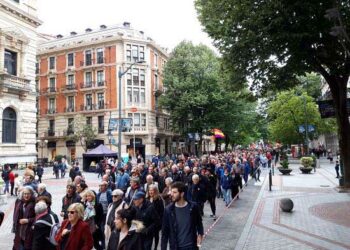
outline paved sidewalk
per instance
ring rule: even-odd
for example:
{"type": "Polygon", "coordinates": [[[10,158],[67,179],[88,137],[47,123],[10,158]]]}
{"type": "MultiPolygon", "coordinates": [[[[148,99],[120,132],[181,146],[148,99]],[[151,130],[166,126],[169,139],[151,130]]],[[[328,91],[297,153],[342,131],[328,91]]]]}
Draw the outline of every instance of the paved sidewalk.
{"type": "MultiPolygon", "coordinates": [[[[350,249],[350,193],[340,193],[337,191],[338,181],[335,177],[334,164],[330,164],[327,160],[321,158],[321,168],[317,168],[317,171],[307,175],[300,173],[299,164],[291,164],[290,167],[294,169],[290,176],[283,176],[279,174],[277,170],[273,179],[273,191],[268,191],[267,180],[264,185],[258,197],[250,214],[241,236],[234,249],[329,249],[333,250],[338,249],[350,249]],[[279,204],[279,200],[286,197],[291,198],[294,203],[294,208],[292,213],[285,213],[280,211],[279,204]]],[[[226,249],[219,246],[216,249],[226,249]]]]}

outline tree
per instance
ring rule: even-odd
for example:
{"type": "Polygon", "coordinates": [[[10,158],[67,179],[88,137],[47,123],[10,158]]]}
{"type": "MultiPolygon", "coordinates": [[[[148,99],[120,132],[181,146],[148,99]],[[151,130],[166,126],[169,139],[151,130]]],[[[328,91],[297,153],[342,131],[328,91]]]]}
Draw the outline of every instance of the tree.
{"type": "Polygon", "coordinates": [[[317,106],[312,97],[307,95],[305,91],[302,95],[297,95],[296,90],[288,90],[290,91],[285,91],[278,94],[276,100],[270,103],[268,109],[268,118],[270,121],[268,129],[272,140],[279,140],[285,144],[303,144],[306,139],[306,133],[299,133],[299,126],[301,125],[305,126],[305,124],[315,126],[315,131],[308,134],[308,139],[313,139],[317,138],[319,134],[327,132],[332,129],[321,119],[317,106]]]}
{"type": "Polygon", "coordinates": [[[74,120],[72,124],[69,124],[69,127],[75,132],[72,134],[67,136],[67,140],[71,140],[75,142],[80,142],[81,147],[83,148],[86,153],[87,150],[89,145],[93,143],[97,136],[97,132],[95,128],[92,127],[92,125],[86,124],[84,117],[80,116],[74,120]]]}
{"type": "Polygon", "coordinates": [[[323,76],[330,89],[334,103],[338,128],[340,152],[344,163],[344,180],[346,186],[350,186],[350,132],[350,125],[346,106],[347,88],[350,71],[350,41],[349,37],[350,17],[350,2],[343,0],[302,1],[298,0],[292,1],[278,0],[274,1],[224,0],[196,0],[195,4],[202,24],[207,32],[214,40],[214,44],[222,54],[227,66],[239,83],[249,76],[253,82],[252,87],[259,90],[263,93],[267,90],[286,89],[297,84],[297,76],[310,72],[316,72],[323,76]]]}
{"type": "Polygon", "coordinates": [[[203,133],[209,133],[212,128],[220,128],[226,135],[227,144],[235,131],[238,123],[242,121],[242,110],[250,108],[245,103],[247,93],[228,91],[224,84],[226,80],[225,75],[221,70],[221,62],[217,56],[207,47],[203,45],[194,46],[191,42],[183,41],[177,46],[173,50],[164,70],[164,84],[167,90],[160,98],[160,106],[169,111],[173,126],[175,131],[186,137],[188,133],[200,133],[199,149],[201,149],[203,133]]]}

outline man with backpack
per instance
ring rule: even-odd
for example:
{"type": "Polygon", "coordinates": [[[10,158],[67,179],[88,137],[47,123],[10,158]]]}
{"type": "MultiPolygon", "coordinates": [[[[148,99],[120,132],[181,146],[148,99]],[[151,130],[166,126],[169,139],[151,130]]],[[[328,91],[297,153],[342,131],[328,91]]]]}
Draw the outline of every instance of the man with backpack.
{"type": "Polygon", "coordinates": [[[36,203],[35,207],[36,219],[33,226],[33,233],[32,250],[41,250],[43,249],[48,250],[52,250],[56,249],[57,244],[54,238],[59,228],[58,220],[56,221],[53,215],[48,212],[48,207],[45,201],[41,200],[36,203]]]}

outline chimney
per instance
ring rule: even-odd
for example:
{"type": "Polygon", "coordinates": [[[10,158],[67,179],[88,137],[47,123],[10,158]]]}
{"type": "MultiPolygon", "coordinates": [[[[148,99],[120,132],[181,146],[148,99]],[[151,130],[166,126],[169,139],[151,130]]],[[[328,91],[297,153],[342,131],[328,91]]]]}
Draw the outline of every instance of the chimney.
{"type": "Polygon", "coordinates": [[[71,34],[69,35],[74,36],[78,34],[74,31],[73,31],[69,33],[71,34]]]}
{"type": "Polygon", "coordinates": [[[64,38],[63,37],[63,35],[59,34],[55,37],[58,39],[64,38]]]}
{"type": "Polygon", "coordinates": [[[144,35],[144,31],[139,31],[141,35],[144,35]]]}
{"type": "Polygon", "coordinates": [[[130,28],[130,22],[124,22],[123,25],[125,28],[130,28]]]}
{"type": "Polygon", "coordinates": [[[100,29],[106,29],[108,27],[105,25],[100,25],[100,29]]]}
{"type": "Polygon", "coordinates": [[[88,29],[85,29],[86,34],[87,33],[92,31],[92,29],[90,28],[86,28],[88,29]]]}

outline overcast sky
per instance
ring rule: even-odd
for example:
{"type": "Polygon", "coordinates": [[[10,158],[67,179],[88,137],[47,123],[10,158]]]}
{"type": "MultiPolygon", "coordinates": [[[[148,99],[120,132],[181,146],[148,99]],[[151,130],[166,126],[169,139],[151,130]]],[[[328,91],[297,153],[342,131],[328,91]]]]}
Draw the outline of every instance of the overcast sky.
{"type": "Polygon", "coordinates": [[[158,44],[171,50],[182,40],[189,40],[197,44],[202,43],[207,45],[212,48],[211,41],[203,30],[198,20],[193,0],[91,0],[37,0],[39,17],[43,21],[43,25],[39,28],[39,32],[55,35],[59,34],[68,35],[70,31],[83,32],[87,28],[97,29],[99,25],[104,24],[108,26],[122,23],[126,21],[130,22],[132,27],[138,30],[142,30],[158,44]]]}

